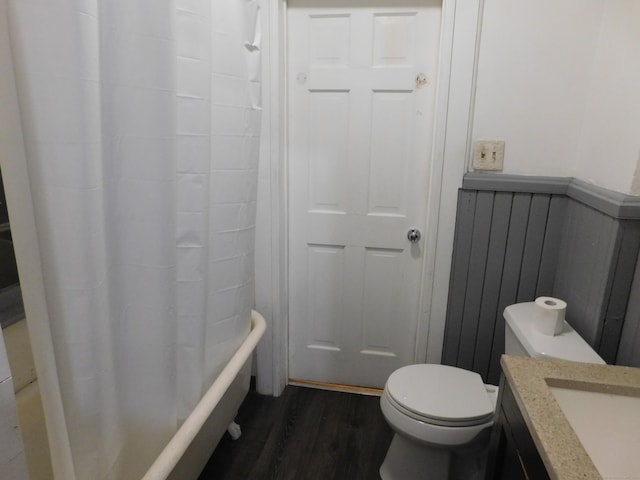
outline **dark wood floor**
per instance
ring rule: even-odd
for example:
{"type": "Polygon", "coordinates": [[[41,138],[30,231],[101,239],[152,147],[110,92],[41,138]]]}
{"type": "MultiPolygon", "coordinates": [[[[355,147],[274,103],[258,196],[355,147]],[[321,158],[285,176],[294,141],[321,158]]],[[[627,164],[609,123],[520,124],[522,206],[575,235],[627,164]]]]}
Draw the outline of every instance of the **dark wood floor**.
{"type": "Polygon", "coordinates": [[[383,460],[392,437],[392,433],[379,410],[379,397],[288,386],[281,397],[276,398],[263,396],[250,392],[242,406],[236,419],[243,429],[240,440],[232,441],[226,433],[201,475],[199,480],[259,480],[263,479],[294,480],[366,480],[379,479],[378,469],[383,460]]]}

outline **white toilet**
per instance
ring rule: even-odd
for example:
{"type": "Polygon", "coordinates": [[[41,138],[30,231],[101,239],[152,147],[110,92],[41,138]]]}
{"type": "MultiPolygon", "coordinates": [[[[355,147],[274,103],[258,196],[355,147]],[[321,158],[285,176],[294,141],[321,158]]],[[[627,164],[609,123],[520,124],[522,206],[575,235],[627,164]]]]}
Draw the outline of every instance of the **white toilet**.
{"type": "MultiPolygon", "coordinates": [[[[490,429],[497,400],[497,387],[483,384],[482,378],[476,373],[451,366],[431,364],[417,364],[400,368],[389,376],[380,402],[382,413],[395,433],[380,471],[382,480],[435,480],[456,479],[472,480],[483,476],[490,429]]],[[[535,328],[535,302],[528,302],[508,306],[503,313],[506,321],[505,350],[507,354],[561,359],[592,363],[606,363],[565,321],[563,332],[555,336],[545,335],[535,328]]]]}

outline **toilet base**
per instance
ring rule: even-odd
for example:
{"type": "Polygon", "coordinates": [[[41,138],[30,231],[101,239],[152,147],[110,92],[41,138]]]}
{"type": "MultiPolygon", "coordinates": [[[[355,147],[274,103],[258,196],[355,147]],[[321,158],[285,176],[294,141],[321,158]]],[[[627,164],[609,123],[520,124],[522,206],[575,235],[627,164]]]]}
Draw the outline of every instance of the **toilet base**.
{"type": "Polygon", "coordinates": [[[396,433],[393,438],[383,463],[380,468],[380,475],[383,480],[446,480],[448,477],[451,458],[451,454],[449,450],[416,443],[396,433]]]}

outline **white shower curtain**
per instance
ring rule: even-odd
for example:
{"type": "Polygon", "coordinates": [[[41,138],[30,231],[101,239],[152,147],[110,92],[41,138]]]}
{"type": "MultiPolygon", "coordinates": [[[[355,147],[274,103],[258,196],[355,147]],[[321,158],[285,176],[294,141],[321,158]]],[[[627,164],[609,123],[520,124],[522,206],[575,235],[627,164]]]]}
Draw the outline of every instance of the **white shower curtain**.
{"type": "MultiPolygon", "coordinates": [[[[66,480],[139,479],[248,333],[253,295],[253,252],[260,113],[259,84],[260,37],[257,0],[0,0],[6,12],[42,272],[55,363],[39,370],[46,410],[58,412],[62,422],[47,422],[57,478],[66,480]],[[56,381],[52,392],[47,389],[46,374],[56,381]]],[[[17,258],[22,269],[29,268],[29,258],[17,258]]]]}

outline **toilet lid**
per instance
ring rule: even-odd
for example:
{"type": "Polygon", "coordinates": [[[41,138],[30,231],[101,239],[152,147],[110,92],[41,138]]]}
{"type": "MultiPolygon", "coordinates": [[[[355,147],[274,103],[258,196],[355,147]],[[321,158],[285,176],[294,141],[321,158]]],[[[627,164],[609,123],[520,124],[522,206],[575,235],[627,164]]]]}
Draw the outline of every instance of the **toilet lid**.
{"type": "Polygon", "coordinates": [[[484,422],[492,417],[494,409],[481,377],[477,373],[450,366],[429,364],[418,364],[400,368],[390,375],[385,387],[390,397],[402,407],[416,415],[441,422],[452,423],[458,422],[467,424],[484,422]]]}

